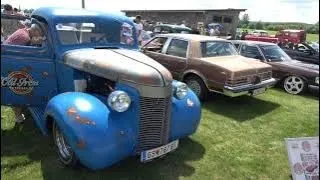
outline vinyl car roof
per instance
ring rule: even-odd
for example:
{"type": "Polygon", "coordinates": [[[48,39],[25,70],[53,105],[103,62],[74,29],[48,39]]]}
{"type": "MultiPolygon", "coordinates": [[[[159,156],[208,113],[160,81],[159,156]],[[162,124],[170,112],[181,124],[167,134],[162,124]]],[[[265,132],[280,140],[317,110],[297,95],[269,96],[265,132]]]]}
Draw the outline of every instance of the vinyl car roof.
{"type": "Polygon", "coordinates": [[[195,41],[201,42],[199,41],[219,41],[230,42],[230,41],[219,38],[214,37],[210,36],[199,35],[195,34],[187,34],[175,33],[172,33],[168,34],[160,34],[155,36],[158,37],[173,37],[183,39],[195,41]]]}
{"type": "Polygon", "coordinates": [[[275,45],[277,44],[266,42],[258,41],[244,40],[233,40],[230,42],[243,44],[250,45],[275,45]]]}
{"type": "Polygon", "coordinates": [[[186,27],[184,27],[179,25],[165,24],[160,24],[155,26],[156,27],[169,27],[175,29],[180,29],[187,30],[191,31],[193,29],[186,27]]]}
{"type": "Polygon", "coordinates": [[[130,18],[120,14],[112,13],[108,13],[96,11],[92,11],[84,9],[71,9],[55,7],[42,7],[32,11],[34,12],[30,15],[33,17],[39,16],[44,18],[46,21],[50,22],[55,21],[53,22],[61,21],[67,17],[69,19],[87,19],[97,18],[107,19],[105,20],[111,19],[123,22],[130,22],[131,24],[132,20],[130,18]]]}

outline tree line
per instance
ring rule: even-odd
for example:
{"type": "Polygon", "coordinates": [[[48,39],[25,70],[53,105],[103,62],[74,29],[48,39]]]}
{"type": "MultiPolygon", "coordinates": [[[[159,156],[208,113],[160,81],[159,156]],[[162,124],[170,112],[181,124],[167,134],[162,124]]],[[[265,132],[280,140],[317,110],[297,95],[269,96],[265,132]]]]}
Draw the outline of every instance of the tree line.
{"type": "Polygon", "coordinates": [[[238,26],[238,28],[255,29],[264,30],[277,31],[285,29],[302,29],[306,31],[308,33],[315,34],[319,34],[319,21],[315,24],[300,23],[296,23],[286,22],[288,23],[282,22],[265,22],[257,21],[259,22],[250,21],[249,15],[248,14],[244,14],[240,19],[238,26]]]}

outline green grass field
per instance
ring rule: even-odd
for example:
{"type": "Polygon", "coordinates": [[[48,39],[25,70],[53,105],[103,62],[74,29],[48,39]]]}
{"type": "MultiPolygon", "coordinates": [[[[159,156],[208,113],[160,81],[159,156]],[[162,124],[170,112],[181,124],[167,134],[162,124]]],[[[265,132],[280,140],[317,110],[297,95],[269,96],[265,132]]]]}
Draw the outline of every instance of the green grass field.
{"type": "MultiPolygon", "coordinates": [[[[317,42],[319,41],[319,34],[307,34],[307,37],[306,38],[308,42],[314,41],[317,42]]],[[[278,31],[273,31],[265,30],[271,35],[275,35],[277,32],[278,31]]],[[[249,32],[254,30],[251,29],[247,29],[249,32]]],[[[241,29],[244,30],[246,29],[241,29]]]]}
{"type": "Polygon", "coordinates": [[[29,117],[23,126],[14,126],[13,114],[10,108],[1,107],[1,176],[2,180],[26,179],[71,179],[94,179],[107,179],[111,180],[142,179],[152,180],[157,179],[170,180],[185,179],[204,180],[219,179],[223,180],[240,179],[272,179],[291,180],[290,171],[284,138],[293,137],[307,137],[319,135],[319,98],[311,95],[294,96],[277,89],[271,89],[267,93],[254,97],[245,96],[233,99],[219,95],[213,95],[208,102],[203,103],[201,123],[196,133],[189,138],[181,140],[179,149],[165,157],[145,164],[139,163],[139,158],[129,158],[107,169],[95,172],[90,171],[84,168],[74,169],[67,168],[61,165],[54,150],[52,140],[48,137],[43,136],[29,117]]]}

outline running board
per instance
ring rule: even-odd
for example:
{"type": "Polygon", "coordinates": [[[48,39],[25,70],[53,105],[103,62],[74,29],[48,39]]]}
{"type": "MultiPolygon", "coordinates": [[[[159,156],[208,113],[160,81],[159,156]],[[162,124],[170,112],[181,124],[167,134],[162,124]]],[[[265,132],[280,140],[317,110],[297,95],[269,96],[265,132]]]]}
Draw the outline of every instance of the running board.
{"type": "Polygon", "coordinates": [[[44,117],[45,107],[28,107],[28,109],[30,112],[33,118],[33,119],[36,123],[39,128],[44,135],[47,135],[48,133],[46,127],[46,123],[44,117]]]}

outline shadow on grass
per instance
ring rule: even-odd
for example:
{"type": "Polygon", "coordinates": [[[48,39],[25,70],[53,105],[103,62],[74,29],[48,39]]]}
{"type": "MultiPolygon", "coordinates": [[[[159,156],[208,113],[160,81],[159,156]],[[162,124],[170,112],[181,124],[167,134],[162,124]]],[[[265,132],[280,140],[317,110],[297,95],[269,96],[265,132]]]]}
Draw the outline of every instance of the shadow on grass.
{"type": "Polygon", "coordinates": [[[202,107],[212,112],[213,113],[221,115],[235,120],[241,122],[251,120],[255,118],[266,114],[280,107],[280,105],[276,103],[259,99],[254,97],[249,96],[245,96],[235,97],[233,98],[218,94],[212,93],[209,97],[207,101],[203,103],[202,107]]]}
{"type": "Polygon", "coordinates": [[[14,158],[14,163],[12,164],[7,162],[1,163],[2,173],[10,173],[10,171],[16,171],[16,168],[25,166],[36,161],[41,161],[41,172],[29,172],[32,174],[42,174],[44,180],[55,179],[138,179],[171,179],[175,180],[182,176],[186,177],[191,175],[195,172],[195,168],[185,163],[188,161],[195,161],[199,160],[203,157],[205,150],[203,146],[197,142],[189,138],[187,138],[180,140],[179,147],[175,152],[170,153],[162,158],[157,159],[148,163],[140,163],[138,157],[132,157],[118,163],[111,167],[98,171],[91,171],[83,167],[75,169],[65,167],[60,163],[52,142],[51,138],[42,135],[33,122],[32,118],[28,118],[24,125],[16,126],[9,130],[1,130],[1,157],[3,158],[7,157],[14,158]]]}
{"type": "MultiPolygon", "coordinates": [[[[319,91],[310,89],[306,89],[305,91],[300,94],[296,95],[292,95],[293,97],[296,96],[302,96],[308,98],[308,99],[319,100],[319,91]]],[[[280,85],[276,85],[273,89],[274,89],[281,92],[287,93],[280,85]]]]}

